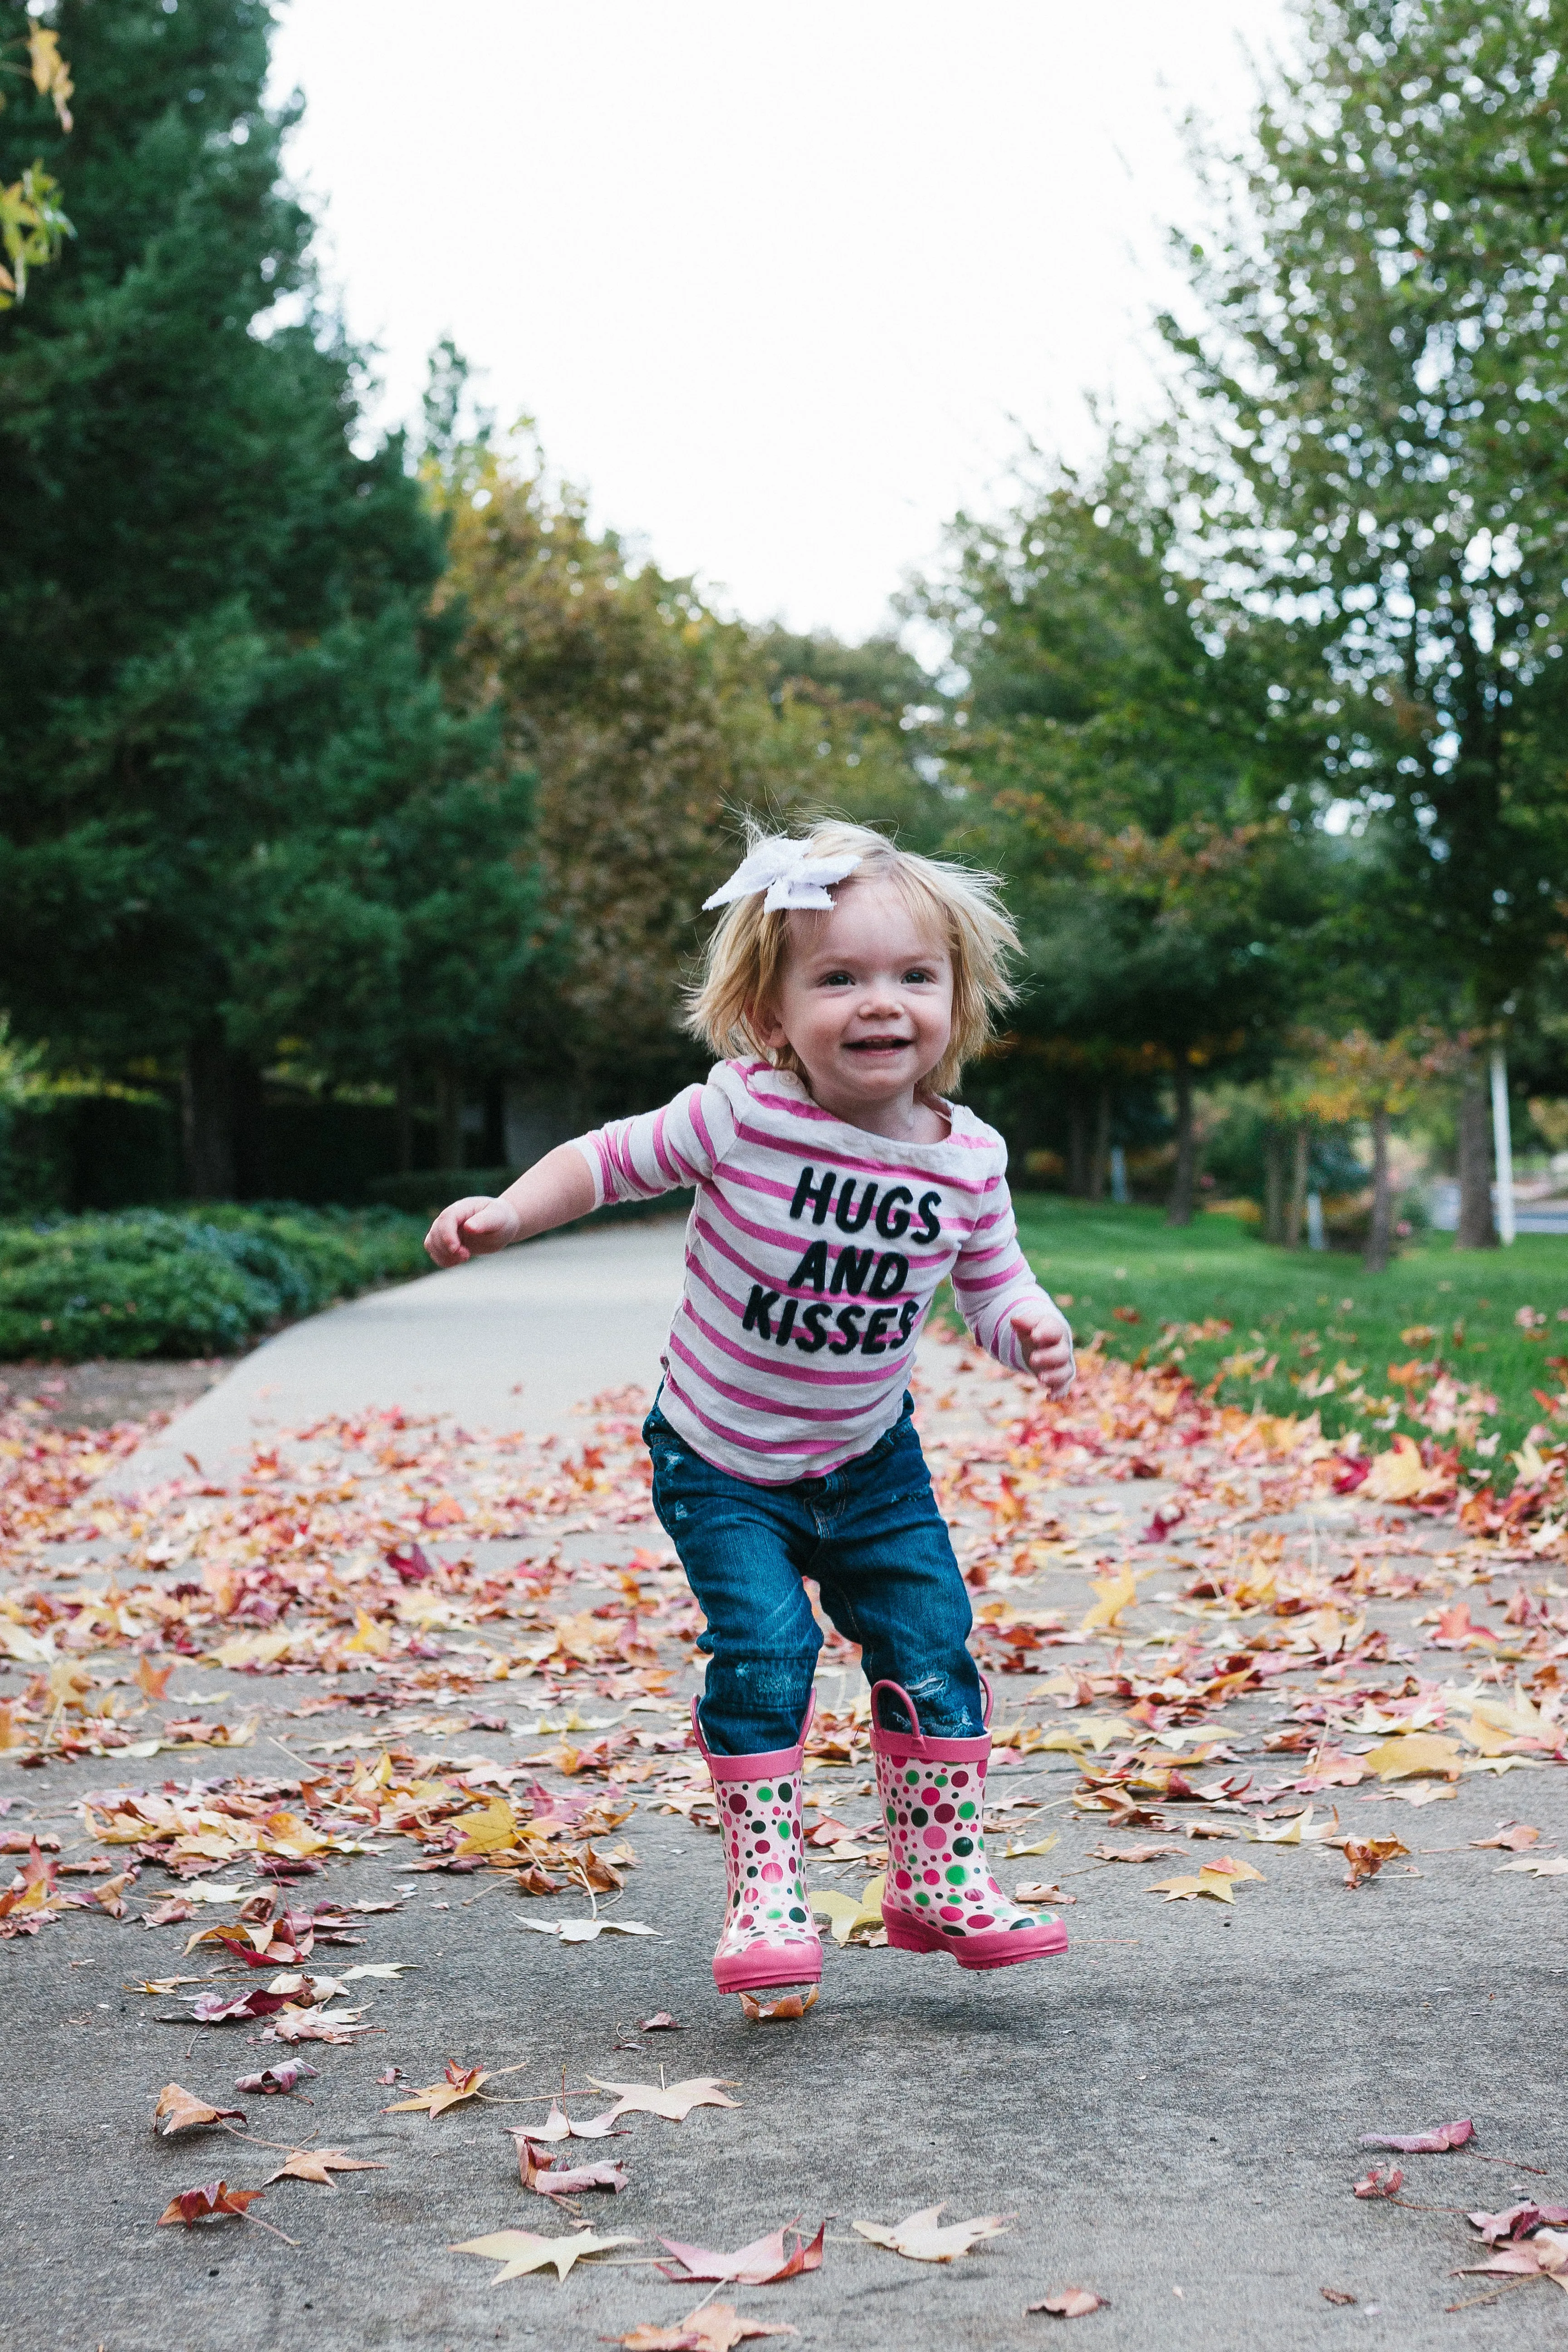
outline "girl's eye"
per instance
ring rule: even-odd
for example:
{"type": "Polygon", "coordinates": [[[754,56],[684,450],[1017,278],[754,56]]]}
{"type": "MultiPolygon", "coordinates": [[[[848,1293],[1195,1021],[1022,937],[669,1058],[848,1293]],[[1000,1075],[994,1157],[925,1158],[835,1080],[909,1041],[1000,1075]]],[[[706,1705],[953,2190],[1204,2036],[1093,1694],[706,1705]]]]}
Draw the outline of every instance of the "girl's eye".
{"type": "Polygon", "coordinates": [[[931,983],[935,978],[933,972],[926,968],[911,968],[902,975],[902,984],[909,984],[912,982],[931,983]]]}
{"type": "Polygon", "coordinates": [[[821,984],[826,986],[846,986],[853,984],[852,976],[845,971],[831,971],[822,975],[821,984]]]}

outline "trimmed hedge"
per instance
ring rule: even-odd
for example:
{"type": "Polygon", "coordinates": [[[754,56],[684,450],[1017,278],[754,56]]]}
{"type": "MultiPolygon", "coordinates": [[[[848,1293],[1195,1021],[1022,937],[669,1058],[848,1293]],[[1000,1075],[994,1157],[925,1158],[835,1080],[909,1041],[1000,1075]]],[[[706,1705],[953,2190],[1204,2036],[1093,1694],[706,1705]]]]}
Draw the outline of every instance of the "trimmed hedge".
{"type": "Polygon", "coordinates": [[[281,1207],[213,1207],[177,1213],[142,1211],[38,1223],[0,1222],[0,1359],[78,1361],[94,1358],[189,1358],[232,1352],[289,1321],[386,1283],[405,1280],[431,1269],[422,1247],[424,1223],[393,1210],[310,1210],[281,1207]]]}

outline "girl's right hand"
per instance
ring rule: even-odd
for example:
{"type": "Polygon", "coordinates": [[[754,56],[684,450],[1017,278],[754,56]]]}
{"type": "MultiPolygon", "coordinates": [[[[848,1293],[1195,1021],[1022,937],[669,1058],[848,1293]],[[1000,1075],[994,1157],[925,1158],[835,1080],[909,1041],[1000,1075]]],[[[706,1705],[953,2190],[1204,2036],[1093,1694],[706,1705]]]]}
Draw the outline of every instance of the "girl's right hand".
{"type": "Polygon", "coordinates": [[[516,1211],[503,1199],[482,1196],[465,1196],[443,1210],[429,1227],[424,1247],[438,1267],[449,1267],[468,1260],[473,1255],[492,1254],[507,1248],[518,1236],[521,1222],[516,1211]]]}

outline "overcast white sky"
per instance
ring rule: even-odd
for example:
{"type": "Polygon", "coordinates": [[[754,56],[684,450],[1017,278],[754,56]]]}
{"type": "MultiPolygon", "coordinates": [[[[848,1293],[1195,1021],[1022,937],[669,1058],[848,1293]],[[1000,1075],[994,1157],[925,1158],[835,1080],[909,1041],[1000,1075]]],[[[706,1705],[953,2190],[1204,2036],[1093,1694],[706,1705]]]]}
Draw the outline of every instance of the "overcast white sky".
{"type": "Polygon", "coordinates": [[[1189,104],[1239,138],[1255,83],[1241,39],[1260,58],[1289,37],[1289,0],[287,0],[276,55],[279,89],[301,88],[309,109],[291,161],[324,218],[323,257],[354,332],[381,345],[389,415],[415,414],[428,349],[448,330],[483,373],[480,391],[503,418],[531,413],[554,466],[592,490],[595,517],[637,537],[666,570],[694,572],[742,613],[858,635],[877,626],[905,571],[930,560],[956,506],[994,507],[1024,434],[1071,453],[1087,446],[1086,388],[1133,410],[1151,395],[1151,316],[1172,286],[1164,224],[1198,215],[1177,125],[1189,104]]]}

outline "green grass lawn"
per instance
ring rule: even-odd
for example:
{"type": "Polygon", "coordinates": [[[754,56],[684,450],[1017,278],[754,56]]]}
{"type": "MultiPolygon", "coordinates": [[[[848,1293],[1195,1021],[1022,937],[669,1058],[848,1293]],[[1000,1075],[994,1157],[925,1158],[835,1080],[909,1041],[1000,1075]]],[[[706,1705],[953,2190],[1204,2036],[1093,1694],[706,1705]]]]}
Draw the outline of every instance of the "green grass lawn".
{"type": "Polygon", "coordinates": [[[1026,1194],[1014,1197],[1022,1243],[1042,1281],[1068,1309],[1079,1347],[1094,1333],[1118,1356],[1163,1361],[1179,1347],[1184,1370],[1202,1386],[1229,1366],[1218,1393],[1224,1401],[1283,1413],[1318,1409],[1331,1436],[1358,1426],[1373,1450],[1387,1444],[1386,1430],[1426,1433],[1400,1406],[1412,1391],[1389,1380],[1389,1366],[1438,1363],[1459,1382],[1480,1384],[1498,1397],[1481,1429],[1503,1433],[1494,1460],[1502,1486],[1512,1482],[1506,1456],[1534,1425],[1552,1419],[1531,1390],[1562,1395],[1565,1380],[1548,1360],[1568,1356],[1568,1236],[1521,1236],[1509,1250],[1456,1252],[1447,1234],[1413,1242],[1383,1275],[1370,1276],[1355,1255],[1270,1248],[1234,1218],[1200,1213],[1186,1230],[1166,1227],[1162,1212],[1026,1194]],[[1531,1339],[1514,1318],[1526,1307],[1547,1318],[1531,1339]],[[1303,1399],[1298,1382],[1334,1378],[1333,1391],[1303,1399]],[[1230,1334],[1198,1337],[1205,1320],[1229,1322],[1230,1334]],[[1138,1319],[1118,1319],[1118,1307],[1138,1319]]]}

